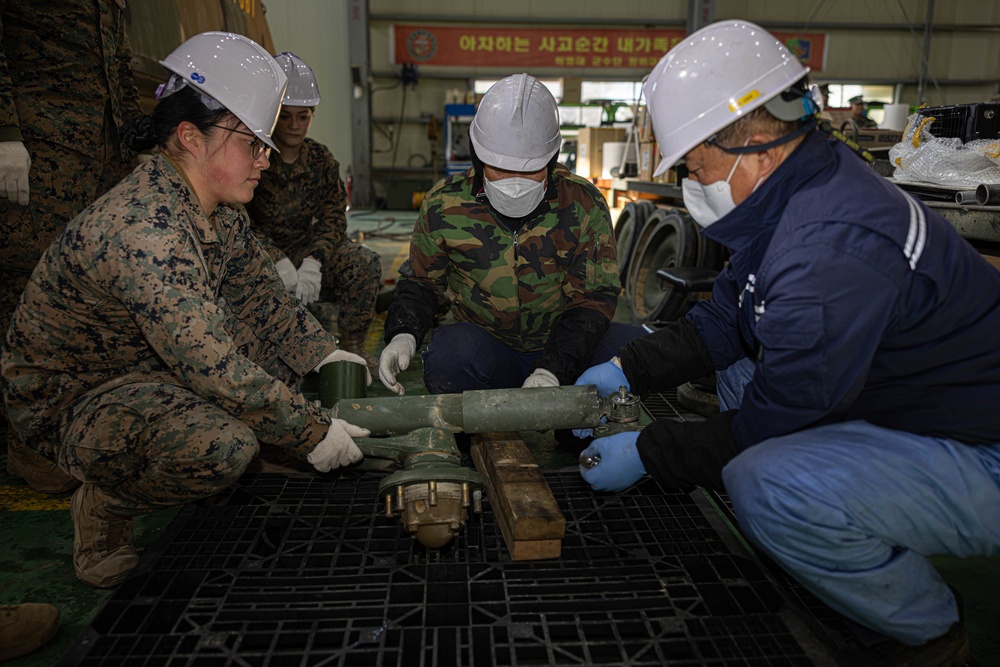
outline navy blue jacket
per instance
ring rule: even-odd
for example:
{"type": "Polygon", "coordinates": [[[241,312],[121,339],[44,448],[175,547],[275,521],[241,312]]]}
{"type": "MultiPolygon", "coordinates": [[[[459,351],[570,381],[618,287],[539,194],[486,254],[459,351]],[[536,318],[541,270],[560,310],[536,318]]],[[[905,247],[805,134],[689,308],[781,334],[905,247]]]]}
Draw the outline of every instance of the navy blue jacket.
{"type": "Polygon", "coordinates": [[[814,131],[744,203],[702,233],[731,249],[731,262],[716,281],[711,301],[700,302],[685,316],[706,346],[712,365],[721,370],[746,356],[756,360],[755,374],[731,423],[738,451],[770,438],[837,421],[860,420],[902,431],[953,438],[968,443],[1000,443],[1000,275],[947,221],[876,173],[845,146],[814,131]]]}

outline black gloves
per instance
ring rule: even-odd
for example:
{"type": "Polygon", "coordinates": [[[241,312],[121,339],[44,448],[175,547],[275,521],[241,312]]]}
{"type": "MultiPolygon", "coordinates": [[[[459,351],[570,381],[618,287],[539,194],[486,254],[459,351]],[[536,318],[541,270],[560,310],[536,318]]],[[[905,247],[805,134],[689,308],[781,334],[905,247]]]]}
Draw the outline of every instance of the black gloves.
{"type": "Polygon", "coordinates": [[[717,491],[724,491],[720,470],[738,453],[731,423],[739,410],[731,410],[713,416],[705,421],[695,422],[657,421],[645,427],[638,438],[636,445],[645,469],[666,488],[687,488],[698,486],[717,491]]]}

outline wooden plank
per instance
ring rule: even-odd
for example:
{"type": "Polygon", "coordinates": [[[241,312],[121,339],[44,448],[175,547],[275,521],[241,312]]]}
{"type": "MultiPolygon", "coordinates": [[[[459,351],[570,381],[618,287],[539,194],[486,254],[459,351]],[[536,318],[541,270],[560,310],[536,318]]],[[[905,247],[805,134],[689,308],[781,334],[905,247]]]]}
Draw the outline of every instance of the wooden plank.
{"type": "Polygon", "coordinates": [[[566,522],[552,493],[528,447],[517,433],[506,432],[474,435],[471,454],[476,467],[486,479],[488,496],[500,529],[513,560],[531,560],[560,557],[566,522]]]}

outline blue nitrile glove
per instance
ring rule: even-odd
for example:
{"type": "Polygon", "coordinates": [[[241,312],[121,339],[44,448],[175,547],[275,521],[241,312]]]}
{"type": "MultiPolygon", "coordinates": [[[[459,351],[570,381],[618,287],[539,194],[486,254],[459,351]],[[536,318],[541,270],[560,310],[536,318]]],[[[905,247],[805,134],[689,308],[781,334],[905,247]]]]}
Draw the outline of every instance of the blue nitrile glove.
{"type": "Polygon", "coordinates": [[[592,367],[583,372],[574,385],[585,385],[592,384],[597,386],[599,396],[607,396],[618,392],[620,387],[624,385],[631,391],[631,388],[622,368],[618,357],[614,357],[609,361],[592,367]]]}
{"type": "Polygon", "coordinates": [[[580,465],[580,472],[585,481],[596,490],[605,491],[622,491],[636,483],[646,472],[638,452],[636,444],[640,431],[629,431],[594,440],[581,454],[581,456],[599,457],[600,461],[590,469],[580,465]]]}
{"type": "MultiPolygon", "coordinates": [[[[609,361],[592,367],[583,372],[574,385],[596,385],[599,396],[607,396],[618,392],[622,384],[630,390],[630,385],[621,367],[619,358],[615,356],[609,361]]],[[[573,434],[579,438],[592,437],[593,433],[592,429],[572,429],[573,434]]]]}

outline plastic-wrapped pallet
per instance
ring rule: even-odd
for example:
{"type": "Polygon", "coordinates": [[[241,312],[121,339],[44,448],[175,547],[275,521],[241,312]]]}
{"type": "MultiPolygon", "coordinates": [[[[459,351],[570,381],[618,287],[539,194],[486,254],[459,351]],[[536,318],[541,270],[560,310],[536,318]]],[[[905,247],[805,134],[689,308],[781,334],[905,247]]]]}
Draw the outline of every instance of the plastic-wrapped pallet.
{"type": "Polygon", "coordinates": [[[889,158],[895,169],[893,176],[896,180],[908,182],[922,182],[946,187],[965,188],[974,188],[983,183],[1000,183],[1000,139],[981,139],[964,143],[958,138],[935,137],[932,132],[934,119],[915,113],[908,118],[902,141],[890,149],[889,158]]]}

